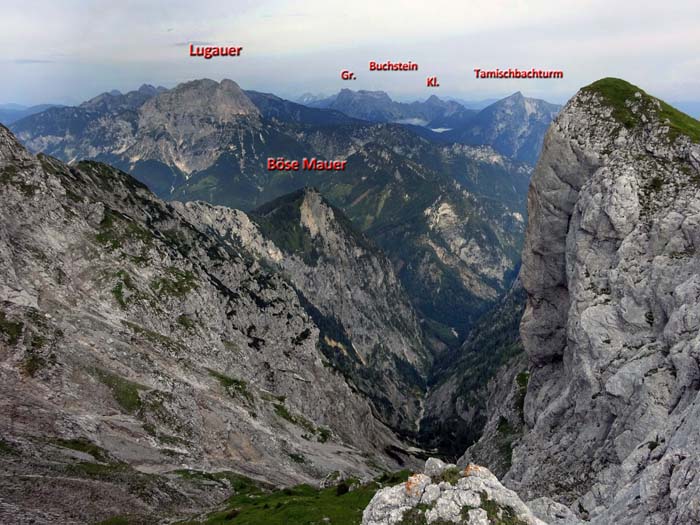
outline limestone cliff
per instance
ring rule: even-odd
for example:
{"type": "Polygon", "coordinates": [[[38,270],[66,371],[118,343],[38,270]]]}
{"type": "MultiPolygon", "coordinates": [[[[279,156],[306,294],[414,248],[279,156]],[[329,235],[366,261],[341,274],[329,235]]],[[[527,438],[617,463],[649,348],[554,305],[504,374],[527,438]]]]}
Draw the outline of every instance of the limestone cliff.
{"type": "MultiPolygon", "coordinates": [[[[529,297],[520,332],[529,360],[529,380],[523,406],[524,433],[513,442],[512,464],[503,482],[526,499],[548,495],[570,506],[580,517],[597,524],[700,523],[700,483],[698,479],[700,432],[700,257],[700,123],[622,80],[604,79],[582,89],[566,106],[547,132],[542,154],[534,174],[528,196],[529,217],[521,276],[529,297]]],[[[476,446],[467,456],[480,460],[476,446]]]]}

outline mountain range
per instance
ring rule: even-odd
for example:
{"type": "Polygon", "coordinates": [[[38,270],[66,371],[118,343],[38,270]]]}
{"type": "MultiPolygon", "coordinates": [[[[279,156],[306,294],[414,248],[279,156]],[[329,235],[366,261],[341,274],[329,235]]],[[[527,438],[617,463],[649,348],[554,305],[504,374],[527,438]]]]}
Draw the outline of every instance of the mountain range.
{"type": "Polygon", "coordinates": [[[459,102],[452,100],[444,101],[434,95],[423,102],[402,103],[393,101],[384,91],[355,91],[344,89],[337,94],[324,99],[307,102],[310,107],[335,109],[356,118],[377,122],[393,122],[423,127],[439,132],[438,135],[422,133],[436,141],[453,142],[474,145],[488,145],[507,157],[533,165],[537,159],[546,129],[561,107],[542,100],[524,97],[520,91],[504,99],[495,101],[478,109],[468,109],[459,102]]]}
{"type": "Polygon", "coordinates": [[[269,94],[243,91],[232,81],[195,80],[167,90],[146,86],[134,93],[105,93],[77,107],[49,109],[16,122],[11,131],[0,125],[0,370],[3,405],[0,463],[5,471],[0,519],[10,522],[250,522],[347,521],[366,525],[416,523],[686,524],[700,521],[697,504],[698,283],[700,123],[626,81],[605,78],[582,89],[561,111],[516,94],[470,117],[481,123],[457,140],[419,126],[366,120],[386,106],[386,98],[375,94],[362,117],[331,108],[305,107],[269,94]],[[276,172],[265,169],[270,157],[342,159],[347,169],[339,172],[276,172]],[[544,141],[533,175],[531,156],[538,134],[544,141]]]}
{"type": "Polygon", "coordinates": [[[317,187],[329,202],[342,210],[358,229],[374,240],[387,254],[430,334],[434,346],[456,345],[479,316],[499,297],[513,279],[524,229],[525,193],[531,168],[496,152],[489,147],[438,143],[416,135],[411,127],[363,121],[334,109],[309,108],[269,94],[242,91],[233,81],[200,80],[186,83],[166,92],[146,87],[126,95],[102,95],[76,108],[56,108],[17,122],[12,129],[32,151],[42,151],[68,162],[85,157],[103,161],[133,174],[161,197],[182,200],[202,200],[247,211],[285,194],[307,186],[317,187]],[[345,159],[348,167],[342,175],[307,171],[285,173],[267,171],[266,162],[269,157],[345,159]]]}

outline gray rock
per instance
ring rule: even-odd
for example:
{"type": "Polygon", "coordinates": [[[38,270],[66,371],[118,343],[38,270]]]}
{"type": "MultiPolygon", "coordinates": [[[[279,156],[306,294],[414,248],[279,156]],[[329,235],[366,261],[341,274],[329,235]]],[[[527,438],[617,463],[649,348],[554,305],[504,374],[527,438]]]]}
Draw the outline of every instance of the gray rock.
{"type": "MultiPolygon", "coordinates": [[[[525,432],[513,446],[512,465],[503,481],[526,499],[547,496],[567,505],[594,524],[700,523],[700,498],[696,473],[700,440],[699,356],[700,342],[700,200],[698,158],[700,147],[684,133],[678,117],[652,97],[623,82],[607,80],[583,89],[569,102],[548,131],[528,195],[528,224],[521,275],[529,299],[520,329],[531,373],[524,404],[525,432]],[[623,103],[607,98],[606,83],[615,93],[629,94],[623,103]]],[[[476,446],[468,456],[480,460],[476,446]]]]}
{"type": "MultiPolygon", "coordinates": [[[[491,472],[483,467],[471,464],[459,473],[458,478],[451,481],[433,480],[425,474],[413,474],[406,483],[378,491],[363,513],[362,525],[395,525],[409,519],[419,523],[421,519],[429,523],[437,522],[444,523],[467,524],[482,523],[487,525],[493,523],[502,523],[505,519],[526,525],[544,525],[518,497],[514,492],[502,486],[491,472]]],[[[442,462],[438,460],[428,460],[426,466],[440,466],[442,462]]]]}
{"type": "Polygon", "coordinates": [[[444,472],[447,469],[453,468],[457,465],[446,463],[439,459],[430,457],[426,462],[424,469],[424,473],[430,477],[434,477],[438,476],[444,472]]]}
{"type": "Polygon", "coordinates": [[[583,521],[577,517],[575,513],[561,503],[558,503],[547,497],[542,497],[527,502],[527,505],[536,517],[550,525],[582,525],[583,521]]]}

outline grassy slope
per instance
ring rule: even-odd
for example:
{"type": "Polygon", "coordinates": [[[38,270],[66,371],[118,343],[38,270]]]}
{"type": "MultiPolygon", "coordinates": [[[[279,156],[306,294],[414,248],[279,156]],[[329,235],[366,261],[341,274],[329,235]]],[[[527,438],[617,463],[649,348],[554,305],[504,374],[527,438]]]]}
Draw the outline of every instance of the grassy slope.
{"type": "Polygon", "coordinates": [[[630,129],[642,124],[641,115],[633,112],[627,105],[627,101],[635,99],[638,92],[642,94],[642,100],[649,103],[647,107],[649,111],[654,113],[660,120],[669,126],[669,139],[674,140],[680,135],[688,136],[693,142],[700,142],[700,121],[674,108],[668,104],[648,94],[641,89],[623,80],[614,78],[604,78],[584,87],[581,91],[596,93],[602,96],[606,103],[613,108],[613,116],[626,127],[630,129]],[[659,101],[660,108],[650,102],[659,101]]]}
{"type": "Polygon", "coordinates": [[[234,486],[235,493],[227,501],[222,509],[192,521],[182,522],[187,524],[202,523],[214,525],[232,523],[238,525],[299,525],[308,524],[355,525],[361,523],[363,511],[379,488],[405,482],[411,472],[405,470],[394,474],[386,474],[368,483],[361,484],[355,480],[347,480],[329,488],[319,489],[306,485],[300,485],[292,488],[273,490],[257,485],[249,480],[245,483],[238,482],[234,486]]]}

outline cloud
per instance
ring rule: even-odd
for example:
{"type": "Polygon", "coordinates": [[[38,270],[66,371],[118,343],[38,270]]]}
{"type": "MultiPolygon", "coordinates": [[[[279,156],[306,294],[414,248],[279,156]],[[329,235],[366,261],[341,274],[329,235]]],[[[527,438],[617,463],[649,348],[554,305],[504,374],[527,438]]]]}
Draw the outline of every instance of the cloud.
{"type": "Polygon", "coordinates": [[[121,1],[105,0],[4,0],[0,29],[0,46],[7,56],[23,56],[27,40],[32,42],[32,55],[54,58],[57,51],[71,57],[52,68],[27,68],[0,85],[0,101],[44,89],[46,100],[62,99],[66,83],[73,82],[76,88],[67,90],[85,97],[114,88],[130,90],[144,82],[169,85],[199,77],[232,78],[242,86],[284,95],[312,91],[334,92],[345,86],[339,79],[339,70],[349,68],[359,74],[353,89],[383,89],[398,97],[426,98],[425,75],[439,75],[441,87],[438,94],[474,98],[489,98],[518,91],[544,98],[565,100],[580,87],[606,75],[628,79],[658,96],[680,99],[698,98],[697,51],[700,47],[700,11],[695,0],[674,0],[670,2],[640,2],[636,0],[386,0],[307,0],[302,4],[293,0],[198,0],[195,10],[190,0],[121,1]],[[565,79],[560,81],[475,81],[471,68],[533,67],[565,70],[565,79]],[[198,60],[187,54],[187,45],[218,45],[243,45],[243,56],[226,60],[198,60]],[[419,74],[372,74],[367,71],[368,60],[410,60],[420,64],[419,74]],[[52,82],[52,76],[66,78],[65,83],[52,82]]]}
{"type": "Polygon", "coordinates": [[[212,43],[207,41],[203,41],[194,40],[190,41],[187,41],[177,42],[171,45],[178,47],[183,46],[189,46],[190,44],[200,46],[208,46],[215,45],[212,43]]]}
{"type": "Polygon", "coordinates": [[[36,59],[15,59],[11,61],[16,64],[24,65],[29,64],[41,64],[54,63],[54,61],[52,60],[36,59]]]}

